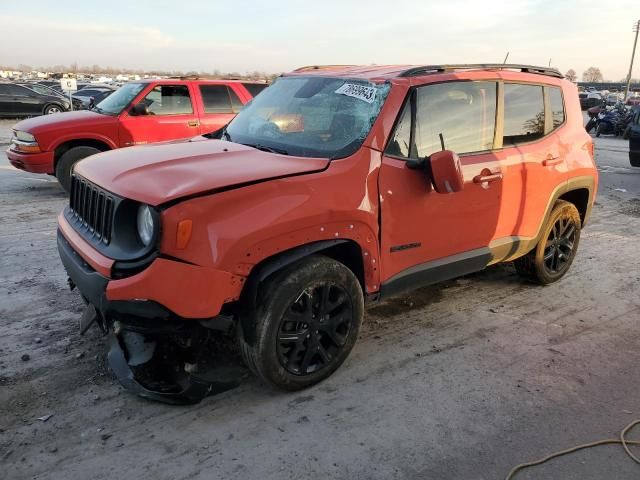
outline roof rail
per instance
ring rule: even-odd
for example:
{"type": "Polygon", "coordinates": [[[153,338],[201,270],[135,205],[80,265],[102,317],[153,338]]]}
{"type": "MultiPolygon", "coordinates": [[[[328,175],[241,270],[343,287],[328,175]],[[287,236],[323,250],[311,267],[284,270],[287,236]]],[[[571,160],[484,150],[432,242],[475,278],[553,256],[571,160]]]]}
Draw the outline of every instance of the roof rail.
{"type": "Polygon", "coordinates": [[[301,72],[313,70],[322,70],[327,69],[347,67],[352,67],[356,65],[344,64],[336,64],[334,65],[317,65],[303,66],[292,71],[295,72],[301,72]]]}
{"type": "Polygon", "coordinates": [[[447,71],[462,70],[476,70],[480,69],[501,70],[505,69],[516,70],[527,73],[532,73],[550,76],[558,78],[565,78],[556,68],[535,66],[531,65],[513,64],[452,64],[450,65],[430,65],[410,68],[399,75],[402,77],[409,77],[423,75],[431,73],[442,73],[447,71]]]}
{"type": "Polygon", "coordinates": [[[200,78],[200,76],[196,74],[194,75],[186,75],[170,76],[166,78],[168,79],[187,80],[199,80],[200,78]]]}

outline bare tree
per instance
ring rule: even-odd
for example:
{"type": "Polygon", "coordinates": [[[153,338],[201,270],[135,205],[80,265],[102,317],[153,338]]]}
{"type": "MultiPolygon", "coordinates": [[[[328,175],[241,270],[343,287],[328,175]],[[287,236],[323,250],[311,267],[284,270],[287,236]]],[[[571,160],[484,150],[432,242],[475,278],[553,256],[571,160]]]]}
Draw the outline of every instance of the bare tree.
{"type": "Polygon", "coordinates": [[[583,72],[582,76],[582,80],[586,82],[602,82],[604,78],[602,73],[598,67],[591,66],[587,70],[583,72]]]}
{"type": "Polygon", "coordinates": [[[569,81],[574,82],[577,80],[577,75],[574,69],[569,69],[565,74],[565,76],[569,81]]]}

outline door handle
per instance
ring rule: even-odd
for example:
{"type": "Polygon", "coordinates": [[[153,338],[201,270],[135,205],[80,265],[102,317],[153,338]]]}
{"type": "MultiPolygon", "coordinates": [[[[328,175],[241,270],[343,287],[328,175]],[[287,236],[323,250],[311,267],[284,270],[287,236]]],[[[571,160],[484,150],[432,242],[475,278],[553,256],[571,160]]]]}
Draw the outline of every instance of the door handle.
{"type": "Polygon", "coordinates": [[[199,124],[199,122],[197,121],[189,121],[188,124],[189,127],[197,127],[199,124]]]}
{"type": "Polygon", "coordinates": [[[559,157],[552,157],[550,154],[547,159],[545,159],[542,163],[543,166],[553,166],[562,163],[562,159],[559,157]]]}
{"type": "Polygon", "coordinates": [[[483,175],[483,174],[478,175],[473,178],[473,182],[477,184],[488,183],[500,180],[503,178],[503,174],[500,172],[496,173],[483,175]]]}

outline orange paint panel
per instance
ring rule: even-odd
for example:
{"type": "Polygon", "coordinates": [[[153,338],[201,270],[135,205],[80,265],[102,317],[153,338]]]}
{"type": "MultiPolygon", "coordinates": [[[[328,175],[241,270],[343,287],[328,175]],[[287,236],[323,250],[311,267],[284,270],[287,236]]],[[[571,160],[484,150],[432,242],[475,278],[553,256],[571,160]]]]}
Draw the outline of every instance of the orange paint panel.
{"type": "Polygon", "coordinates": [[[221,308],[224,303],[237,300],[244,282],[243,278],[226,272],[207,267],[202,267],[158,258],[149,267],[139,274],[120,280],[113,280],[108,283],[106,294],[108,300],[152,300],[161,304],[179,316],[186,318],[208,318],[219,314],[221,308]]]}

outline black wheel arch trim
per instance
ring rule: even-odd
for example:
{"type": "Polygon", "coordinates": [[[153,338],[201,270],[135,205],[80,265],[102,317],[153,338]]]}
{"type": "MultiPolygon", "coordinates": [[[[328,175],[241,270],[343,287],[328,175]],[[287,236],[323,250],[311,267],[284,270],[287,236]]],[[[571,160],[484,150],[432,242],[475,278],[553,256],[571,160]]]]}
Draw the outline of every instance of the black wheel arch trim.
{"type": "Polygon", "coordinates": [[[313,254],[326,250],[334,246],[350,242],[350,240],[342,239],[333,239],[320,241],[295,247],[267,258],[253,268],[246,283],[241,295],[239,305],[241,305],[239,315],[240,325],[242,329],[242,334],[248,344],[254,345],[256,340],[254,321],[260,284],[268,278],[285,267],[313,254]]]}

